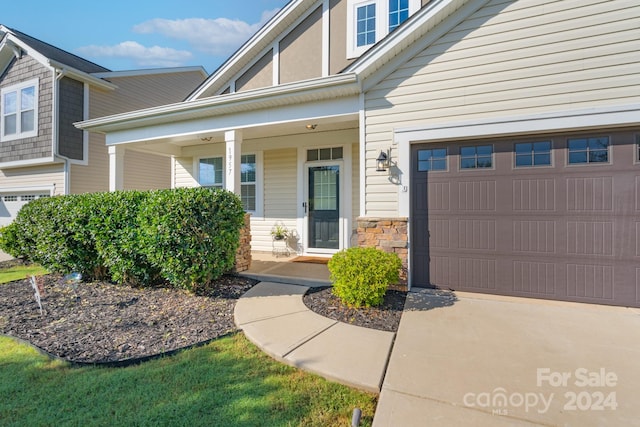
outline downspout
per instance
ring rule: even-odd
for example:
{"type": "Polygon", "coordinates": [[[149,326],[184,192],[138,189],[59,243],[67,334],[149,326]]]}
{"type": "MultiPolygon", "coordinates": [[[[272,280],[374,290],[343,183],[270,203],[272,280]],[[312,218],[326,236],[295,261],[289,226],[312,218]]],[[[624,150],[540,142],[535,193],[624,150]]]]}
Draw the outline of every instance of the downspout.
{"type": "Polygon", "coordinates": [[[58,127],[59,113],[59,82],[65,75],[65,69],[54,69],[54,75],[53,86],[54,97],[52,117],[52,130],[54,153],[54,158],[62,160],[64,162],[63,175],[63,194],[66,195],[70,194],[70,160],[68,157],[64,156],[59,153],[59,131],[58,127]]]}

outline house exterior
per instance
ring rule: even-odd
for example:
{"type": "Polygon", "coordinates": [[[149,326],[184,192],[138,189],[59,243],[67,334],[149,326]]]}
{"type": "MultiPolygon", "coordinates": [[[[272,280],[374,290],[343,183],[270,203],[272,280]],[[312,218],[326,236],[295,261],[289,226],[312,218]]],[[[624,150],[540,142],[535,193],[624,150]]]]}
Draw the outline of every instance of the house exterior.
{"type": "MultiPolygon", "coordinates": [[[[36,198],[64,194],[105,191],[109,188],[108,150],[103,135],[89,133],[75,128],[74,122],[182,100],[206,78],[206,72],[199,67],[114,72],[10,28],[0,26],[0,197],[0,226],[10,223],[23,205],[36,198]]],[[[122,161],[126,164],[122,188],[148,189],[169,187],[170,183],[170,159],[153,154],[130,151],[122,161]]]]}
{"type": "Polygon", "coordinates": [[[183,102],[170,105],[85,121],[78,127],[105,134],[111,157],[112,184],[122,177],[121,154],[141,148],[172,159],[172,186],[219,186],[237,192],[251,215],[252,250],[272,251],[271,228],[282,223],[292,232],[288,244],[298,253],[324,255],[355,245],[375,246],[397,253],[405,262],[407,284],[476,292],[640,307],[640,227],[637,218],[640,211],[640,59],[637,42],[640,25],[640,5],[631,0],[601,1],[471,0],[392,1],[384,0],[293,0],[183,102]]]}

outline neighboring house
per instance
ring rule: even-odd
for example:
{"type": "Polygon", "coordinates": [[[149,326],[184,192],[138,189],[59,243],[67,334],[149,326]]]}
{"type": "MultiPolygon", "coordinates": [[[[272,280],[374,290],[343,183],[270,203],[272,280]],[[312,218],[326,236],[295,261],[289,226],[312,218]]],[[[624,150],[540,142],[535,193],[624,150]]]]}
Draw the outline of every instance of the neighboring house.
{"type": "MultiPolygon", "coordinates": [[[[104,191],[109,190],[109,175],[108,154],[104,136],[79,130],[72,123],[87,119],[181,101],[206,78],[205,70],[199,67],[114,72],[12,29],[0,25],[0,226],[10,223],[23,205],[36,198],[64,194],[104,191]]],[[[148,189],[170,187],[171,162],[166,157],[131,150],[122,161],[127,164],[120,185],[124,188],[148,189]]]]}
{"type": "Polygon", "coordinates": [[[172,158],[172,186],[219,186],[238,192],[251,216],[253,250],[272,250],[270,229],[282,223],[295,233],[289,244],[302,254],[328,254],[353,245],[374,245],[399,254],[405,261],[410,286],[436,286],[458,290],[640,307],[640,91],[640,56],[639,51],[640,5],[636,1],[436,0],[425,2],[386,0],[293,0],[182,103],[91,120],[78,125],[83,129],[104,133],[111,152],[112,181],[117,183],[124,171],[118,156],[141,147],[172,158]]]}

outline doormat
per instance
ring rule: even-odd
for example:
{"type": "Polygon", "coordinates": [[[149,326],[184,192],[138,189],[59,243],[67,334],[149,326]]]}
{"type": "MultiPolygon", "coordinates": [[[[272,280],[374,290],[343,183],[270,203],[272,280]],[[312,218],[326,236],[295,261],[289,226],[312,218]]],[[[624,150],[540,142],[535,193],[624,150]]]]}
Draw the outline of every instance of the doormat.
{"type": "Polygon", "coordinates": [[[291,260],[291,262],[315,263],[318,264],[327,264],[330,259],[330,258],[317,257],[307,256],[299,256],[291,260]]]}

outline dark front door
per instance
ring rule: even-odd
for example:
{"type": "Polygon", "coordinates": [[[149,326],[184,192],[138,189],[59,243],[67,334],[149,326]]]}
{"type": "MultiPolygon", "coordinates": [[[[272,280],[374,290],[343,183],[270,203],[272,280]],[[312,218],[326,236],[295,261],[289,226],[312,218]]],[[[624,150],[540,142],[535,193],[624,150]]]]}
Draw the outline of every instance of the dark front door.
{"type": "Polygon", "coordinates": [[[319,166],[309,167],[308,184],[309,185],[308,192],[309,196],[308,201],[309,212],[308,213],[308,223],[309,245],[309,249],[339,249],[339,176],[340,168],[337,164],[328,166],[319,166]]]}

